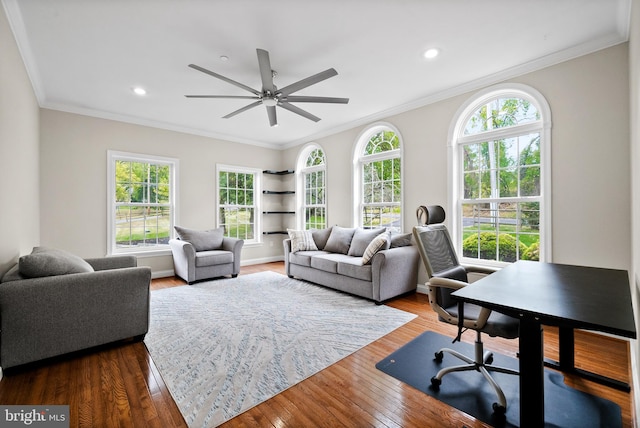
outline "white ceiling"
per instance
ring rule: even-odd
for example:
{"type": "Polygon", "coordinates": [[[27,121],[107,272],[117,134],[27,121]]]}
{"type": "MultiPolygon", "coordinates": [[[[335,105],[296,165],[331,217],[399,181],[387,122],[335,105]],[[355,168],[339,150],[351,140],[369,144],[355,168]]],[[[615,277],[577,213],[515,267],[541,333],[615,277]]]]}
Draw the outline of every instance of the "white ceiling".
{"type": "Polygon", "coordinates": [[[626,41],[628,37],[630,0],[319,0],[315,1],[283,0],[2,0],[41,107],[95,116],[270,147],[290,147],[460,93],[626,41]],[[297,104],[323,120],[316,123],[278,107],[278,127],[271,128],[262,105],[227,120],[221,117],[251,102],[247,100],[187,99],[184,94],[251,95],[239,88],[187,67],[191,62],[257,89],[261,88],[256,48],[269,50],[272,68],[278,73],[275,84],[282,87],[332,67],[340,74],[294,94],[351,98],[348,105],[322,104],[297,104]],[[428,47],[437,47],[442,54],[430,61],[421,56],[428,47]],[[135,96],[131,89],[137,85],[146,88],[147,96],[135,96]]]}

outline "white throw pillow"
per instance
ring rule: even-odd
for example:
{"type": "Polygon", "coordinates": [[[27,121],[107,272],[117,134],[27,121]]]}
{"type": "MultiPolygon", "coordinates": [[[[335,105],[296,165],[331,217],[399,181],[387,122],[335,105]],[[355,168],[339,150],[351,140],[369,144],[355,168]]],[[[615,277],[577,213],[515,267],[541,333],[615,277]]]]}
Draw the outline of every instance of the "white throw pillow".
{"type": "Polygon", "coordinates": [[[295,252],[300,251],[307,251],[318,250],[318,249],[313,238],[312,231],[310,230],[295,230],[287,229],[288,233],[291,240],[291,251],[295,253],[295,252]]]}
{"type": "Polygon", "coordinates": [[[388,249],[390,244],[390,232],[385,232],[375,237],[369,244],[365,250],[362,259],[363,264],[369,264],[374,255],[379,251],[384,249],[388,249]]]}

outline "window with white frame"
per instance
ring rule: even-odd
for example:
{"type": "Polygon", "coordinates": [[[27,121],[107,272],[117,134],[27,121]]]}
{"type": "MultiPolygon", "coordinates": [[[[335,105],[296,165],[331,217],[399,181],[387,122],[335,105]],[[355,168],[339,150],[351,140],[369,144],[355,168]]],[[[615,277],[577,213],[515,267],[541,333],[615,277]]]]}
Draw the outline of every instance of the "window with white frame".
{"type": "Polygon", "coordinates": [[[359,138],[354,155],[354,191],[357,196],[354,214],[356,225],[365,228],[385,227],[395,231],[402,231],[402,150],[401,139],[397,130],[388,125],[384,124],[374,126],[366,130],[359,138]]]}
{"type": "Polygon", "coordinates": [[[218,227],[224,227],[224,236],[242,239],[247,243],[259,242],[260,218],[259,214],[260,170],[251,168],[246,168],[223,165],[217,165],[218,213],[218,227]]]}
{"type": "Polygon", "coordinates": [[[323,150],[318,146],[313,144],[303,149],[299,162],[298,162],[302,186],[301,203],[303,216],[302,223],[302,229],[322,229],[327,227],[326,177],[326,160],[323,150]]]}
{"type": "Polygon", "coordinates": [[[176,216],[175,192],[178,163],[177,159],[112,151],[108,151],[109,228],[108,250],[109,254],[168,250],[168,242],[171,237],[176,216]]]}
{"type": "Polygon", "coordinates": [[[550,112],[547,104],[542,95],[533,89],[522,85],[500,86],[485,91],[469,101],[457,117],[452,139],[451,164],[453,235],[458,252],[467,262],[492,263],[500,264],[524,259],[539,261],[550,261],[550,184],[549,180],[550,112]]]}

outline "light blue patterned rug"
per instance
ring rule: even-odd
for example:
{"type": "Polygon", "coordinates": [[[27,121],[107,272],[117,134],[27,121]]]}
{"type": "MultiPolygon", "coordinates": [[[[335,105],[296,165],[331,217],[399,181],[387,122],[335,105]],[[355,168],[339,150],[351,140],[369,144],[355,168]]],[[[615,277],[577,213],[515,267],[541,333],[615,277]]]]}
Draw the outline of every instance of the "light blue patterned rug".
{"type": "Polygon", "coordinates": [[[410,321],[415,315],[301,281],[273,272],[264,272],[248,275],[153,291],[151,295],[151,325],[145,343],[168,388],[190,427],[214,427],[226,421],[320,371],[410,321]]]}

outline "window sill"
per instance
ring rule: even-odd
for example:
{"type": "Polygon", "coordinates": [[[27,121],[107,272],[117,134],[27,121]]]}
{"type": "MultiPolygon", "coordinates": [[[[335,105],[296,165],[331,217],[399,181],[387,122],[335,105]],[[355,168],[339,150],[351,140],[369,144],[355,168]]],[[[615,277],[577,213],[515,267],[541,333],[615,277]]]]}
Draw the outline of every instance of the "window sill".
{"type": "Polygon", "coordinates": [[[172,254],[170,248],[162,248],[164,249],[148,250],[141,251],[137,250],[125,251],[114,252],[106,255],[107,257],[120,256],[132,255],[141,258],[155,257],[166,256],[171,256],[172,254]]]}

